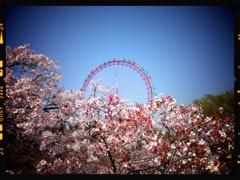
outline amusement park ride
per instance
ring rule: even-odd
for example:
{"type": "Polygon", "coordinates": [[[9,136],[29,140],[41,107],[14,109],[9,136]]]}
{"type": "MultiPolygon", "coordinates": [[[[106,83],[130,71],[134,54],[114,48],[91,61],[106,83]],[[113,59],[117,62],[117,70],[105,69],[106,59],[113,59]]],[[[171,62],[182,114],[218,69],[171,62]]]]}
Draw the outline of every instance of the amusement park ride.
{"type": "Polygon", "coordinates": [[[89,87],[91,80],[101,78],[106,81],[103,81],[103,86],[114,87],[115,92],[110,93],[116,94],[120,97],[131,101],[132,102],[145,103],[149,103],[152,98],[157,94],[154,92],[155,88],[153,85],[154,83],[151,79],[151,77],[146,70],[134,61],[124,59],[117,58],[119,59],[113,59],[103,63],[104,64],[100,64],[92,70],[90,72],[82,85],[81,90],[85,93],[85,97],[88,96],[90,89],[89,87]]]}

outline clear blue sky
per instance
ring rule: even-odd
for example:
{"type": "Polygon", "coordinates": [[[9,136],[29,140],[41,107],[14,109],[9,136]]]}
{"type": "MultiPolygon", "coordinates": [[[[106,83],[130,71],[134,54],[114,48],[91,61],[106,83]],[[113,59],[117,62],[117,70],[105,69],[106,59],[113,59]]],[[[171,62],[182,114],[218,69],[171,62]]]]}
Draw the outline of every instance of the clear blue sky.
{"type": "MultiPolygon", "coordinates": [[[[24,6],[18,6],[16,7],[5,7],[4,10],[6,18],[6,45],[15,47],[29,43],[32,50],[39,54],[44,54],[54,60],[59,60],[63,77],[59,85],[64,86],[66,90],[72,89],[75,90],[80,89],[82,84],[89,73],[93,68],[106,61],[119,58],[129,59],[139,64],[146,69],[154,82],[155,90],[156,94],[170,95],[174,97],[178,104],[182,103],[187,105],[192,103],[192,100],[201,98],[206,94],[218,94],[230,89],[234,88],[234,16],[236,11],[236,7],[223,6],[24,6]]],[[[127,78],[123,80],[125,94],[130,94],[132,91],[141,93],[139,89],[144,88],[140,83],[141,79],[132,75],[127,75],[127,78]],[[124,84],[127,80],[128,84],[124,84]],[[139,80],[139,87],[137,83],[139,80]]],[[[115,77],[114,72],[107,72],[102,78],[115,77]]],[[[122,74],[132,73],[122,67],[122,74]]],[[[118,82],[121,82],[119,75],[118,82]]]]}

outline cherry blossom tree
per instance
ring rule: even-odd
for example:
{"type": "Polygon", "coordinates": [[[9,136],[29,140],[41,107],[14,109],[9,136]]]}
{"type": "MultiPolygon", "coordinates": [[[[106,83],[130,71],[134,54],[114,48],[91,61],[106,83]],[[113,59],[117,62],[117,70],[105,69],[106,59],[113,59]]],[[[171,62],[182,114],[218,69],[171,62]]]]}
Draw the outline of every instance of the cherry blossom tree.
{"type": "MultiPolygon", "coordinates": [[[[92,95],[86,98],[81,90],[73,91],[58,87],[57,84],[61,78],[60,67],[49,58],[35,53],[29,49],[29,44],[16,48],[7,47],[7,74],[5,78],[7,91],[7,97],[5,102],[7,111],[7,124],[8,128],[7,135],[10,148],[14,144],[10,137],[15,137],[18,145],[25,144],[27,148],[35,149],[31,162],[34,167],[32,173],[41,174],[227,174],[232,173],[233,167],[232,157],[234,146],[234,116],[227,117],[221,116],[221,108],[209,117],[203,117],[202,104],[183,105],[177,105],[175,99],[169,95],[165,96],[161,94],[152,99],[150,103],[146,104],[135,103],[134,105],[129,104],[127,100],[111,94],[108,88],[101,85],[101,79],[91,83],[92,95]]],[[[16,168],[13,173],[27,173],[16,168]]],[[[23,155],[29,154],[26,150],[23,155]]],[[[12,169],[10,165],[8,171],[12,169]]]]}
{"type": "Polygon", "coordinates": [[[37,54],[29,48],[29,44],[14,48],[6,46],[6,74],[5,78],[6,86],[6,96],[5,100],[6,112],[6,132],[7,150],[10,161],[7,161],[7,164],[11,162],[11,166],[16,166],[16,170],[30,162],[33,162],[36,156],[40,154],[38,146],[38,132],[41,131],[41,127],[36,126],[47,117],[46,115],[48,110],[57,108],[56,104],[52,101],[52,97],[63,90],[57,86],[57,82],[61,79],[60,66],[57,65],[58,62],[54,62],[49,58],[42,54],[37,54]],[[30,149],[33,154],[29,155],[25,152],[30,149]]]}

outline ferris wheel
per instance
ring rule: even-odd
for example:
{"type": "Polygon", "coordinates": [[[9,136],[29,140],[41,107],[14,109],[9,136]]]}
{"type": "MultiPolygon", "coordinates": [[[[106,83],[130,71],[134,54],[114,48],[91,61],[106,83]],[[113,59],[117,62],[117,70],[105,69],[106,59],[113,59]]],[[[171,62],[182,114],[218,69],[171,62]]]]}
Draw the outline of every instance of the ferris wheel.
{"type": "Polygon", "coordinates": [[[150,102],[150,100],[157,94],[153,91],[155,90],[154,83],[151,79],[151,77],[146,70],[134,61],[124,59],[117,58],[119,59],[113,59],[103,63],[104,64],[100,64],[92,70],[90,72],[82,85],[81,89],[84,93],[85,98],[90,96],[93,92],[90,87],[92,81],[96,81],[101,78],[102,80],[101,85],[110,89],[112,89],[109,94],[116,94],[122,99],[126,99],[128,102],[133,104],[137,102],[137,103],[146,104],[150,102]]]}

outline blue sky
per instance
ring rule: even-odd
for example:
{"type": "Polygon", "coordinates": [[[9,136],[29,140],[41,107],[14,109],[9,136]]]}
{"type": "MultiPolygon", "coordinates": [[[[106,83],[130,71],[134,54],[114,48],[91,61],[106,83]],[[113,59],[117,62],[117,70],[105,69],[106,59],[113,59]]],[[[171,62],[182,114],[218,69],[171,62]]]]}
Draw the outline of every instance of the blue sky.
{"type": "MultiPolygon", "coordinates": [[[[75,90],[80,89],[89,72],[99,65],[113,59],[124,59],[134,61],[146,70],[151,77],[157,94],[170,95],[174,97],[178,104],[182,103],[188,105],[195,99],[199,99],[206,94],[218,94],[234,88],[234,17],[237,7],[225,6],[18,6],[3,8],[6,19],[6,45],[15,47],[29,43],[32,50],[39,54],[44,54],[52,59],[60,61],[61,70],[63,77],[59,85],[64,86],[66,90],[71,89],[75,90]]],[[[124,97],[131,98],[138,94],[144,94],[142,98],[147,97],[145,87],[141,77],[128,67],[108,67],[98,74],[104,80],[112,78],[118,82],[119,89],[124,97]]]]}

